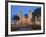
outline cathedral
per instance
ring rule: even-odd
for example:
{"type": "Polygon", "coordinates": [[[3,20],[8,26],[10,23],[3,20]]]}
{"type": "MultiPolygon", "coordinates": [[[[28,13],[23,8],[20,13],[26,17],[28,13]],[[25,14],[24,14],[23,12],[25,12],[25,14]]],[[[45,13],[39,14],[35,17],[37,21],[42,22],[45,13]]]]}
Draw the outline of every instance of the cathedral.
{"type": "Polygon", "coordinates": [[[23,26],[28,25],[32,25],[32,12],[28,12],[30,13],[26,15],[28,16],[24,16],[18,15],[20,18],[20,20],[15,22],[17,23],[15,24],[20,25],[25,25],[23,26]]]}

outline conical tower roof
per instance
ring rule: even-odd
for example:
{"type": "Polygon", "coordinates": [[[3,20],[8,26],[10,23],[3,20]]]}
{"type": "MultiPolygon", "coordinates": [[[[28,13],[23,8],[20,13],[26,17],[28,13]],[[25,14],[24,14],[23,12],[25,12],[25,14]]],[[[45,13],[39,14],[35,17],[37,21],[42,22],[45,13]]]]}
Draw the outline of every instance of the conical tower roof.
{"type": "Polygon", "coordinates": [[[18,12],[18,16],[22,16],[22,11],[20,9],[18,12]]]}

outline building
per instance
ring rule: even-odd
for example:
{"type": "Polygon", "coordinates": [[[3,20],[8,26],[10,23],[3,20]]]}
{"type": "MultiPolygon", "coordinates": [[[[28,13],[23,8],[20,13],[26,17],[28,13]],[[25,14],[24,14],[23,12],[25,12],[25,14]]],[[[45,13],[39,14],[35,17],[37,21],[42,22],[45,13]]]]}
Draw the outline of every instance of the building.
{"type": "Polygon", "coordinates": [[[27,14],[24,15],[26,16],[22,16],[22,14],[20,10],[18,14],[16,17],[16,21],[14,25],[15,26],[23,26],[32,25],[32,12],[30,12],[27,14]]]}

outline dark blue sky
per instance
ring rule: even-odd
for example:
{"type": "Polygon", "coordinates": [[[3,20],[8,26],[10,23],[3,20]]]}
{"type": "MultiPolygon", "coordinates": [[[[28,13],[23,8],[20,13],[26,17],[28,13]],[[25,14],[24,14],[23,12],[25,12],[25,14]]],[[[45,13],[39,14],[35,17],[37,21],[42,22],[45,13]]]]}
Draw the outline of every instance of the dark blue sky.
{"type": "Polygon", "coordinates": [[[12,15],[11,13],[12,17],[13,15],[17,15],[17,13],[21,10],[22,11],[22,15],[26,15],[24,14],[28,13],[28,11],[32,11],[32,12],[36,9],[40,7],[38,6],[21,6],[15,5],[11,5],[11,11],[12,15]]]}

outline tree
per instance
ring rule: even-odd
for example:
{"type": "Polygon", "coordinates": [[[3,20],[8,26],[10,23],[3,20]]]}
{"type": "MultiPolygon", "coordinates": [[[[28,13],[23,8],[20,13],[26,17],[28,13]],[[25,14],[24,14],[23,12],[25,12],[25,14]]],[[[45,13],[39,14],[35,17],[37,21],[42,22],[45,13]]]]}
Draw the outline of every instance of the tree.
{"type": "Polygon", "coordinates": [[[33,13],[32,12],[33,18],[32,17],[33,21],[35,20],[35,16],[38,16],[36,17],[41,16],[41,8],[36,8],[38,9],[35,9],[33,13]]]}
{"type": "Polygon", "coordinates": [[[36,16],[40,15],[41,17],[41,8],[38,8],[34,10],[33,15],[36,16]]]}
{"type": "Polygon", "coordinates": [[[18,20],[21,18],[19,16],[15,15],[13,16],[13,20],[19,21],[18,20]]]}

